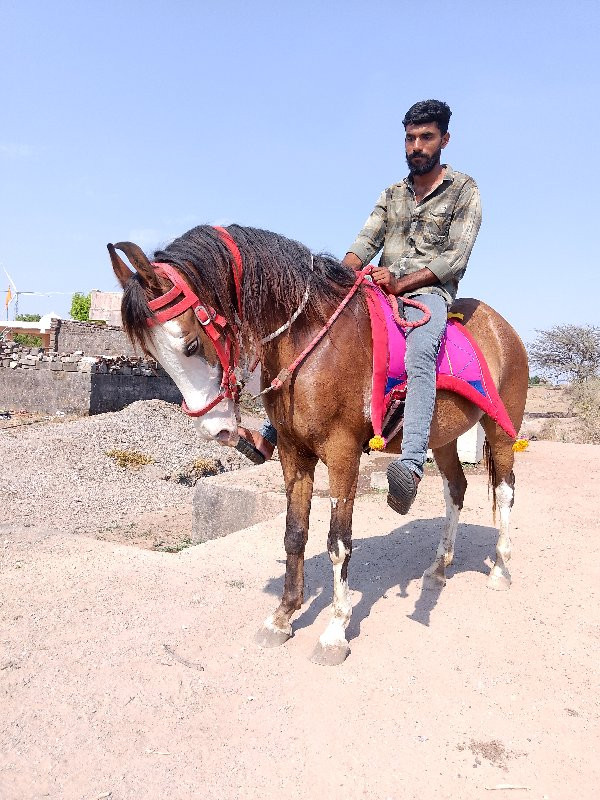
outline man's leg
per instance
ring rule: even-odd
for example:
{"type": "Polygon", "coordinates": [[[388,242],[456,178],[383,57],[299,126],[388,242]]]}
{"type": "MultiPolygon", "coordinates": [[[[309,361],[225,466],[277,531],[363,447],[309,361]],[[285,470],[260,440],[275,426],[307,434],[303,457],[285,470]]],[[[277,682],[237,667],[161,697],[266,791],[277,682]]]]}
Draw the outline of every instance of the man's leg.
{"type": "MultiPolygon", "coordinates": [[[[406,363],[407,379],[407,393],[405,405],[401,457],[390,464],[387,471],[389,487],[388,504],[401,514],[406,514],[416,495],[416,489],[423,473],[436,394],[436,362],[441,338],[445,329],[447,318],[447,304],[442,296],[435,294],[424,294],[413,298],[428,307],[432,315],[427,324],[410,330],[407,336],[406,363]]],[[[412,322],[421,318],[422,312],[410,306],[405,306],[405,317],[412,322]]]]}
{"type": "Polygon", "coordinates": [[[277,446],[277,432],[275,428],[267,418],[263,423],[263,424],[260,430],[260,435],[272,445],[273,449],[277,446]]]}

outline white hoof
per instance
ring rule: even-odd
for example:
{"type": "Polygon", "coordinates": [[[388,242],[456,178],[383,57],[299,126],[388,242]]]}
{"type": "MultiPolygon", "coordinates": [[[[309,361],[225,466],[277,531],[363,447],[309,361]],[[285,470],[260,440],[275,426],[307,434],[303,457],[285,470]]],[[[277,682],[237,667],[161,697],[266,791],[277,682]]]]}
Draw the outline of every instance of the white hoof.
{"type": "Polygon", "coordinates": [[[494,566],[491,571],[487,581],[488,588],[500,591],[505,591],[509,589],[511,585],[511,576],[508,569],[494,566]]]}
{"type": "Polygon", "coordinates": [[[328,666],[338,666],[344,662],[350,652],[350,648],[347,642],[337,645],[330,645],[324,646],[319,640],[311,656],[311,661],[319,665],[328,666]]]}
{"type": "Polygon", "coordinates": [[[284,627],[280,627],[275,624],[272,617],[268,617],[255,635],[254,639],[257,644],[264,648],[271,648],[279,646],[287,642],[292,635],[292,628],[291,623],[284,627]]]}
{"type": "Polygon", "coordinates": [[[441,559],[437,561],[423,573],[422,579],[423,583],[423,588],[429,590],[438,590],[446,585],[445,564],[445,559],[441,559]]]}

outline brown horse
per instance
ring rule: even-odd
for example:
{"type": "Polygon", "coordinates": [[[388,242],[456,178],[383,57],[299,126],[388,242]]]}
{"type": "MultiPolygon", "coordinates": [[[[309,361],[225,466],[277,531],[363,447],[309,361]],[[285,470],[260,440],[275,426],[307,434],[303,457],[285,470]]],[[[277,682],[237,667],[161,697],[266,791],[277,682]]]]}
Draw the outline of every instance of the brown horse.
{"type": "MultiPolygon", "coordinates": [[[[239,344],[242,356],[260,358],[264,388],[301,353],[353,286],[357,275],[329,255],[312,255],[306,247],[274,233],[232,225],[227,230],[198,226],[155,254],[152,264],[136,244],[116,244],[136,269],[134,273],[109,245],[113,269],[124,290],[122,309],[124,327],[132,339],[157,358],[181,389],[185,410],[192,415],[201,434],[232,446],[237,442],[236,389],[233,368],[239,344]]],[[[292,634],[291,617],[303,604],[304,561],[315,466],[319,458],[328,468],[331,503],[331,515],[327,549],[334,568],[333,616],[315,649],[313,660],[327,664],[340,663],[350,651],[344,634],[352,613],[347,577],[352,547],[352,516],[362,447],[372,434],[370,411],[372,368],[372,340],[363,287],[359,289],[323,338],[279,388],[264,395],[265,408],[278,433],[278,446],[287,494],[287,513],[284,543],[287,559],[282,602],[260,629],[256,639],[265,647],[284,643],[292,634]]],[[[445,528],[433,563],[424,576],[426,581],[439,585],[445,582],[445,568],[452,562],[458,521],[467,483],[457,453],[457,438],[480,420],[485,432],[489,475],[501,519],[495,559],[488,585],[503,590],[511,585],[507,564],[510,557],[509,518],[514,496],[512,439],[478,408],[454,393],[439,391],[430,436],[430,445],[443,478],[447,512],[445,528]]],[[[512,327],[490,307],[474,299],[457,300],[452,310],[464,314],[464,323],[478,343],[516,431],[522,422],[529,371],[524,347],[512,327]]],[[[400,437],[389,442],[387,452],[399,453],[400,437]]]]}

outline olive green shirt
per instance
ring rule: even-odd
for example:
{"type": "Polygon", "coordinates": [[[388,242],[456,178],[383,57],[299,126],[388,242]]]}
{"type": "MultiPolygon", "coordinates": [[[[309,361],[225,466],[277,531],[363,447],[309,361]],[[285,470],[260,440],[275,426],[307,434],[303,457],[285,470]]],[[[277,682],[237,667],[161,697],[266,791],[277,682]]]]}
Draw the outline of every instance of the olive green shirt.
{"type": "Polygon", "coordinates": [[[472,178],[445,165],[445,173],[442,182],[418,204],[416,200],[411,175],[383,191],[359,235],[349,249],[366,265],[383,248],[379,264],[388,269],[399,278],[426,267],[437,276],[439,284],[421,288],[406,294],[410,296],[431,292],[440,294],[450,303],[456,296],[458,283],[464,274],[481,222],[481,210],[479,192],[476,184],[472,178]]]}

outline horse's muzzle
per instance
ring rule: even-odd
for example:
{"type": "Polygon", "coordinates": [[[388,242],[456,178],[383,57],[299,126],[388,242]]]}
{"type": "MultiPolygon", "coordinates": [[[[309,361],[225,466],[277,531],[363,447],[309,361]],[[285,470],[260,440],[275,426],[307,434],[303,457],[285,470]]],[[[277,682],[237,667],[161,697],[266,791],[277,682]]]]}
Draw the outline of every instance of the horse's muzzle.
{"type": "Polygon", "coordinates": [[[235,447],[239,439],[239,435],[237,430],[233,432],[226,430],[222,430],[215,436],[216,441],[225,446],[231,447],[235,447]]]}

